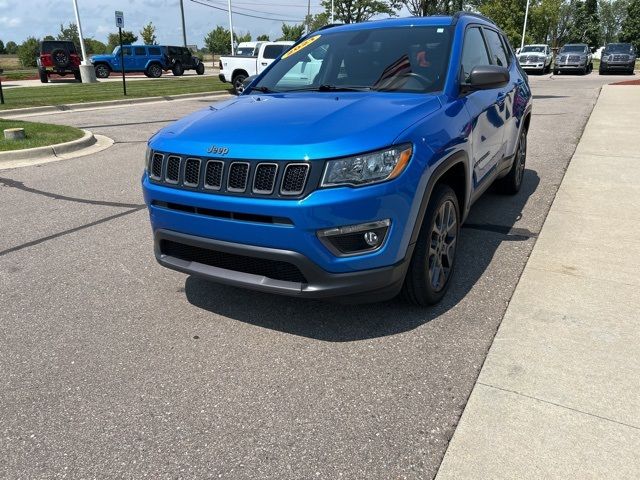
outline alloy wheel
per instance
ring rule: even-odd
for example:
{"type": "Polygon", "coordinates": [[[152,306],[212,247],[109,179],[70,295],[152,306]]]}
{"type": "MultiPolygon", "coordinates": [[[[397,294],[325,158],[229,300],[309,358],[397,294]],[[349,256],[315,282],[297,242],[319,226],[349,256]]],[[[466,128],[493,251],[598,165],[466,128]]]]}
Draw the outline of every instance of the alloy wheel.
{"type": "Polygon", "coordinates": [[[429,247],[428,258],[428,279],[434,291],[438,292],[444,288],[451,273],[454,263],[458,230],[457,225],[457,220],[456,207],[450,200],[446,200],[440,207],[435,217],[432,228],[429,247]]]}

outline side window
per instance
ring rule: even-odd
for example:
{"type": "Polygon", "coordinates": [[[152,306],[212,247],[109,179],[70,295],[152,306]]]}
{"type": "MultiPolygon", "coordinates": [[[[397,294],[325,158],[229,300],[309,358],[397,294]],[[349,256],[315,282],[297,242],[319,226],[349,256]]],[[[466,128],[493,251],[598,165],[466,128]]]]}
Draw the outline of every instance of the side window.
{"type": "Polygon", "coordinates": [[[465,81],[468,79],[472,69],[476,66],[485,65],[489,65],[490,63],[485,44],[480,28],[476,27],[473,27],[466,30],[462,53],[462,67],[465,81]]]}
{"type": "Polygon", "coordinates": [[[132,52],[131,47],[127,46],[125,47],[123,47],[123,55],[126,56],[131,56],[132,54],[132,52]]]}
{"type": "Polygon", "coordinates": [[[285,45],[267,45],[264,50],[263,57],[269,59],[274,59],[278,57],[283,51],[287,46],[285,45]]]}
{"type": "Polygon", "coordinates": [[[144,56],[146,55],[146,51],[144,47],[135,47],[134,50],[136,56],[144,56]]]}
{"type": "Polygon", "coordinates": [[[157,56],[161,54],[160,52],[160,48],[156,47],[150,47],[149,50],[149,55],[155,55],[157,56]]]}
{"type": "Polygon", "coordinates": [[[492,63],[499,66],[508,67],[509,63],[507,54],[499,33],[493,30],[489,29],[485,29],[486,38],[492,55],[492,63]]]}

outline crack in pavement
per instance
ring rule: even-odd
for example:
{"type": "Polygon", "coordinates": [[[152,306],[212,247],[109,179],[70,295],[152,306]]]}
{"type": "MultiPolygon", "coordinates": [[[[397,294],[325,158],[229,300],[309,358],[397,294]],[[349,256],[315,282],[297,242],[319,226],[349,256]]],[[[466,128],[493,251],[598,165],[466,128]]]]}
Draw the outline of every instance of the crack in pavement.
{"type": "Polygon", "coordinates": [[[62,200],[79,203],[106,206],[125,208],[142,208],[146,206],[143,204],[138,204],[93,200],[67,196],[41,190],[26,186],[24,183],[8,178],[0,177],[0,186],[5,186],[11,188],[15,188],[26,192],[44,196],[58,200],[62,200]]]}

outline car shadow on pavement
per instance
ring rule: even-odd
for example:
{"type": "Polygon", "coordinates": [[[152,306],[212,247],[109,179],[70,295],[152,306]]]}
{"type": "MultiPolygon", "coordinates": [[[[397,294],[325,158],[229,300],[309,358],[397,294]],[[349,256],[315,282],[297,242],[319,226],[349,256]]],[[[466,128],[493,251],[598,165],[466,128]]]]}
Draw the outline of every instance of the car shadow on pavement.
{"type": "Polygon", "coordinates": [[[269,294],[217,284],[195,276],[188,276],[185,285],[186,298],[192,305],[219,315],[261,327],[296,335],[331,342],[346,342],[388,336],[408,331],[439,317],[453,308],[466,296],[486,270],[499,246],[505,241],[527,241],[534,235],[522,234],[520,229],[511,230],[516,221],[520,219],[522,211],[529,198],[537,188],[540,180],[536,172],[528,169],[525,173],[523,186],[519,194],[511,197],[488,192],[473,207],[471,213],[461,232],[455,276],[447,294],[438,305],[423,308],[410,305],[400,297],[386,302],[374,304],[348,305],[269,294]]]}

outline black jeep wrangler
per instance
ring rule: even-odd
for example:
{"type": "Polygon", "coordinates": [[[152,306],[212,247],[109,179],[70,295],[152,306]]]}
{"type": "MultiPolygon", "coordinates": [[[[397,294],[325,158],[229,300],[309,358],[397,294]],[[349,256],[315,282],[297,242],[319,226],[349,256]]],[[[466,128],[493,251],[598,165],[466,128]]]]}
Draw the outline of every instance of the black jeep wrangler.
{"type": "Polygon", "coordinates": [[[48,83],[50,74],[57,74],[61,76],[72,74],[77,81],[81,81],[81,77],[79,67],[82,59],[76,48],[75,44],[71,41],[61,40],[46,40],[40,42],[39,55],[37,63],[40,80],[43,83],[48,83]]]}
{"type": "Polygon", "coordinates": [[[168,67],[170,68],[174,76],[181,76],[185,70],[195,70],[198,75],[204,74],[205,70],[204,64],[198,57],[194,56],[188,48],[177,46],[166,46],[166,54],[168,61],[168,67]]]}

